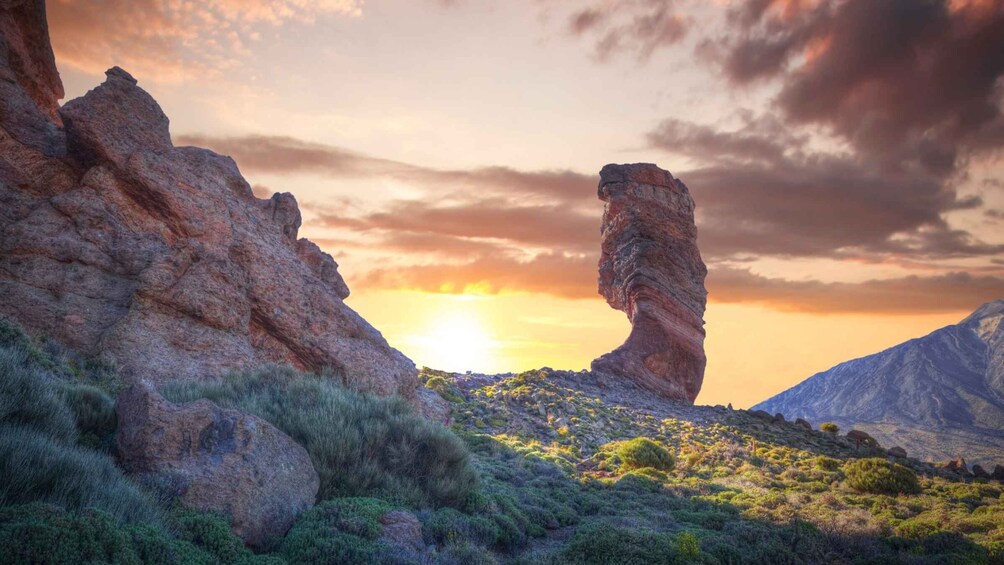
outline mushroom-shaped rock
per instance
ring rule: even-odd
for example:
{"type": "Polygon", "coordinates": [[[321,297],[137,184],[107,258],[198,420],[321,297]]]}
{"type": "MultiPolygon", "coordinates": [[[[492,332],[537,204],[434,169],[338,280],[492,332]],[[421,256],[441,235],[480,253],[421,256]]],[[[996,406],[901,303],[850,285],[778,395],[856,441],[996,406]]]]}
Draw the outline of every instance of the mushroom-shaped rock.
{"type": "Polygon", "coordinates": [[[180,501],[188,507],[216,512],[232,517],[232,530],[254,548],[284,535],[298,515],[313,506],[319,486],[319,478],[305,449],[275,427],[258,417],[230,409],[222,409],[206,399],[179,405],[165,400],[150,384],[143,382],[133,385],[120,394],[116,402],[118,425],[116,440],[121,465],[129,473],[154,474],[169,473],[179,478],[182,486],[180,501]]]}
{"type": "Polygon", "coordinates": [[[889,456],[897,458],[907,458],[907,453],[904,448],[898,446],[890,448],[887,452],[889,456]]]}
{"type": "Polygon", "coordinates": [[[666,171],[652,164],[606,165],[601,171],[598,194],[605,204],[601,230],[601,256],[599,262],[599,290],[611,307],[625,312],[633,328],[623,345],[593,361],[592,369],[597,372],[627,378],[665,397],[693,403],[701,389],[706,361],[703,346],[705,335],[703,318],[707,294],[704,284],[707,271],[698,250],[693,201],[686,186],[666,171]]]}

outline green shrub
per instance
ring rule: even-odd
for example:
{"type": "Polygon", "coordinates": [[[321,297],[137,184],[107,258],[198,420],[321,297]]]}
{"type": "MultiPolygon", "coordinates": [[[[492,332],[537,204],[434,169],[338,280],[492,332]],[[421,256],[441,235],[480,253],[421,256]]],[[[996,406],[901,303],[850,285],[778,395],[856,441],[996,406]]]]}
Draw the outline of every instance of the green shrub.
{"type": "Polygon", "coordinates": [[[222,407],[234,408],[262,417],[289,435],[308,451],[321,481],[319,500],[340,496],[374,495],[413,505],[459,505],[477,487],[478,478],[465,445],[449,430],[416,414],[400,398],[383,398],[348,390],[332,381],[298,373],[290,369],[272,367],[252,372],[233,374],[222,380],[175,383],[165,388],[164,395],[174,401],[188,401],[206,397],[222,407]]]}
{"type": "MultiPolygon", "coordinates": [[[[241,546],[239,552],[226,558],[186,541],[175,538],[161,529],[141,524],[120,524],[111,516],[103,512],[94,510],[72,513],[56,506],[40,503],[0,508],[0,545],[3,563],[13,565],[76,565],[80,563],[134,565],[213,565],[223,563],[229,565],[282,565],[282,561],[276,558],[255,555],[241,546]]],[[[240,542],[227,528],[225,534],[240,547],[240,542]]]]}
{"type": "Polygon", "coordinates": [[[75,441],[77,434],[74,415],[59,396],[58,389],[61,382],[49,372],[37,364],[22,346],[2,346],[0,350],[0,424],[28,428],[60,441],[69,442],[75,441]]]}
{"type": "Polygon", "coordinates": [[[621,470],[631,470],[649,468],[661,471],[668,471],[672,469],[675,463],[673,455],[661,445],[645,437],[638,437],[631,440],[617,444],[616,452],[621,461],[621,470]]]}
{"type": "Polygon", "coordinates": [[[382,530],[379,518],[393,509],[389,504],[381,500],[366,498],[343,498],[323,502],[302,515],[288,532],[279,549],[279,555],[292,563],[327,565],[380,562],[378,555],[389,550],[377,541],[382,530]]]}
{"type": "Polygon", "coordinates": [[[819,425],[819,429],[824,432],[832,434],[837,434],[839,431],[839,427],[837,424],[830,422],[825,422],[819,425]]]}
{"type": "Polygon", "coordinates": [[[429,378],[425,383],[426,387],[434,391],[447,401],[454,403],[463,402],[463,398],[455,386],[449,381],[443,377],[437,375],[429,378]]]}
{"type": "Polygon", "coordinates": [[[21,504],[39,501],[57,504],[71,511],[93,508],[101,510],[119,521],[134,521],[157,524],[161,522],[161,513],[147,495],[127,479],[108,456],[71,444],[63,443],[30,428],[0,425],[0,488],[0,504],[21,504]]]}
{"type": "Polygon", "coordinates": [[[674,536],[641,528],[629,528],[602,522],[596,522],[579,528],[561,554],[562,562],[585,565],[595,564],[600,565],[615,564],[622,565],[637,565],[691,563],[697,562],[690,556],[682,556],[679,551],[677,540],[674,536]]]}
{"type": "Polygon", "coordinates": [[[897,494],[901,493],[912,494],[920,491],[919,483],[916,475],[909,469],[901,465],[893,463],[881,458],[852,459],[843,466],[843,471],[846,477],[846,483],[852,488],[861,492],[884,494],[897,494]]]}
{"type": "Polygon", "coordinates": [[[116,417],[114,400],[102,390],[94,386],[71,383],[62,383],[59,388],[59,392],[63,400],[73,414],[76,427],[79,433],[90,438],[97,440],[107,437],[114,433],[116,426],[116,417]]]}
{"type": "Polygon", "coordinates": [[[38,366],[44,369],[55,369],[55,363],[27,334],[19,324],[5,318],[0,318],[0,348],[9,348],[17,350],[23,353],[31,364],[38,366]]]}

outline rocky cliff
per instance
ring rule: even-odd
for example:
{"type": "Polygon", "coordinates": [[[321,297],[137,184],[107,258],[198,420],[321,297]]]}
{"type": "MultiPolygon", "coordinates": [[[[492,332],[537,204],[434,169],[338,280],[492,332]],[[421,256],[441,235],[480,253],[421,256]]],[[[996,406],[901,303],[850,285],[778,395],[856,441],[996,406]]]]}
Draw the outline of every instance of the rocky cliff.
{"type": "Polygon", "coordinates": [[[939,461],[963,455],[969,461],[991,465],[1004,461],[1004,299],[984,305],[958,324],[945,327],[876,354],[843,363],[815,375],[754,407],[771,413],[780,412],[789,417],[802,417],[815,422],[833,421],[848,429],[852,426],[868,432],[884,445],[903,445],[911,455],[939,461]]]}
{"type": "Polygon", "coordinates": [[[204,149],[173,146],[167,116],[126,71],[113,67],[102,85],[59,108],[63,93],[48,37],[42,0],[0,0],[0,315],[14,319],[34,332],[49,336],[85,354],[101,354],[115,361],[127,378],[141,377],[157,382],[177,378],[201,379],[268,362],[287,363],[304,370],[330,370],[360,389],[415,399],[417,379],[413,363],[386,343],[380,333],[342,302],[348,291],[333,259],[308,240],[297,237],[301,216],[292,194],[277,194],[266,200],[256,198],[232,159],[204,149]]]}
{"type": "Polygon", "coordinates": [[[668,172],[650,164],[606,165],[600,173],[599,198],[606,203],[601,228],[602,250],[599,266],[599,291],[613,308],[624,311],[632,325],[631,333],[623,345],[592,362],[593,371],[632,379],[644,387],[668,398],[693,402],[701,388],[705,366],[703,317],[707,293],[703,284],[707,271],[697,247],[697,232],[694,220],[694,203],[686,186],[668,172]]]}

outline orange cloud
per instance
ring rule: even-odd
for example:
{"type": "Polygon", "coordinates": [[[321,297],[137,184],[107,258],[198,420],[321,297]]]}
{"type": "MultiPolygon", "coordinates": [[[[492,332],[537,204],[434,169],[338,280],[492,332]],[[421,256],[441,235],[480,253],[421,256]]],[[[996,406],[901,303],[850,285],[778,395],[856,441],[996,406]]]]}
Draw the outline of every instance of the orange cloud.
{"type": "Polygon", "coordinates": [[[163,82],[203,76],[234,68],[249,51],[249,45],[258,40],[262,29],[292,23],[309,23],[322,14],[360,15],[362,0],[207,0],[195,3],[183,0],[49,0],[48,18],[53,47],[60,65],[68,65],[95,75],[116,64],[136,73],[163,82]]]}

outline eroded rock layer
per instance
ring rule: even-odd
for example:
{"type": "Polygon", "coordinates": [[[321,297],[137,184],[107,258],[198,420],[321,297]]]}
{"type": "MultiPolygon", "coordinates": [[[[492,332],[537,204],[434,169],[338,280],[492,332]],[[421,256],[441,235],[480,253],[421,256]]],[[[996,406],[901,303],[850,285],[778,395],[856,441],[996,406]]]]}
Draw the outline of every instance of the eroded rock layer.
{"type": "Polygon", "coordinates": [[[599,198],[606,202],[601,231],[601,256],[599,264],[599,291],[613,308],[624,311],[632,325],[631,333],[623,345],[592,362],[593,371],[629,378],[664,397],[693,402],[701,388],[705,366],[703,317],[707,293],[703,284],[707,271],[698,250],[693,201],[686,186],[668,172],[650,164],[606,165],[600,173],[599,198]]]}
{"type": "Polygon", "coordinates": [[[130,74],[116,67],[107,72],[107,81],[82,97],[57,107],[63,92],[49,43],[42,0],[0,0],[0,298],[0,316],[14,318],[32,331],[53,338],[85,354],[102,354],[117,362],[124,376],[160,382],[177,378],[201,379],[269,362],[287,363],[304,370],[330,369],[361,389],[415,399],[416,373],[413,363],[386,343],[380,333],[342,302],[349,293],[333,259],[311,242],[298,238],[301,216],[292,194],[276,194],[264,200],[255,197],[232,159],[204,149],[173,146],[167,116],[130,74]]]}

